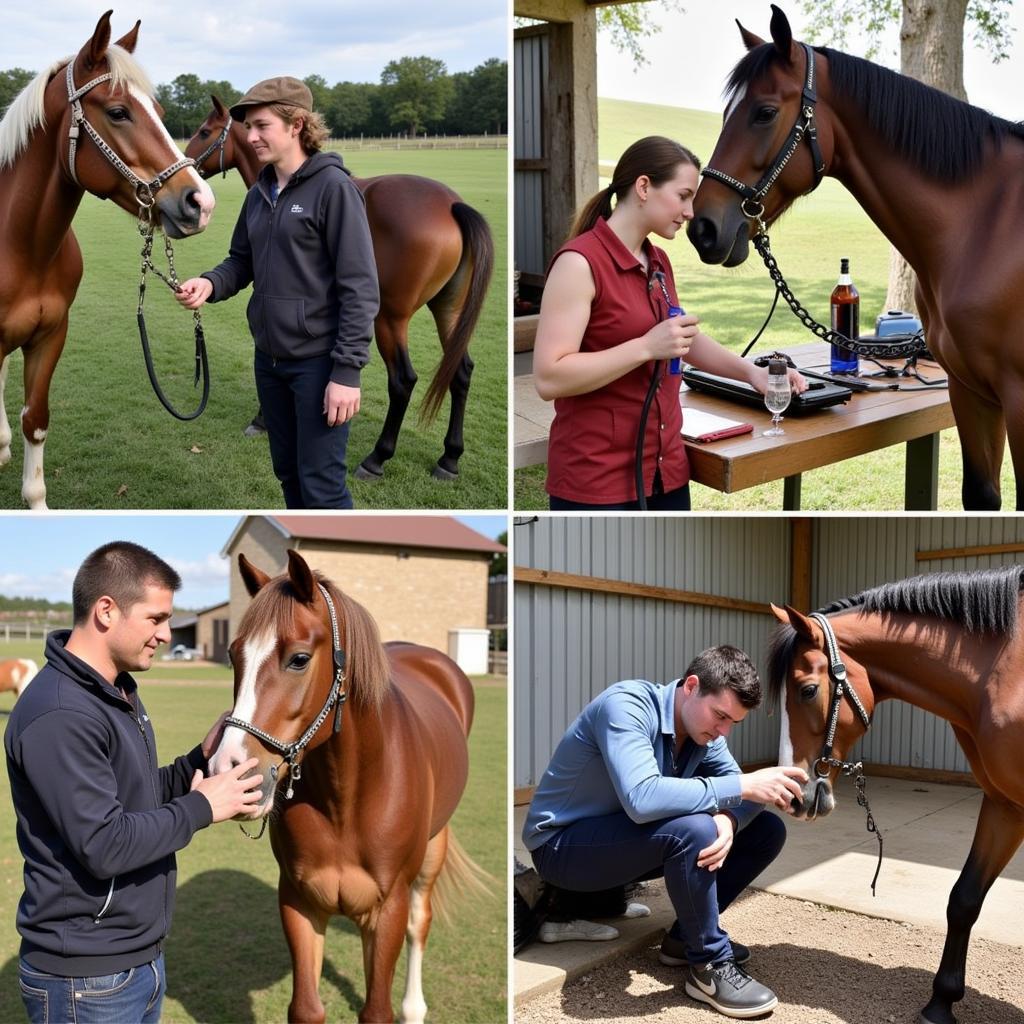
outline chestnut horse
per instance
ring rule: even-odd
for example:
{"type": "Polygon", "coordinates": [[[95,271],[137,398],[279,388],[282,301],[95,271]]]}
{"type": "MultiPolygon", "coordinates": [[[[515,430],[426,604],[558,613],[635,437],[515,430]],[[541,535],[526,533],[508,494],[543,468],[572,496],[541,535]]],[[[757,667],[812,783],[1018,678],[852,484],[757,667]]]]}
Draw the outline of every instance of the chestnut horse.
{"type": "Polygon", "coordinates": [[[288,1020],[321,1023],[326,1016],[318,991],[328,918],[339,913],[351,918],[361,931],[367,996],[359,1021],[392,1021],[391,986],[403,936],[408,946],[408,971],[401,1019],[422,1022],[427,1009],[422,994],[422,957],[436,897],[435,884],[446,866],[454,882],[473,884],[475,867],[451,837],[449,822],[465,787],[468,767],[467,737],[473,717],[474,695],[468,679],[455,663],[438,651],[408,643],[380,643],[376,626],[366,610],[312,570],[296,551],[289,551],[288,573],[272,579],[240,555],[241,576],[253,600],[230,647],[235,676],[235,705],[209,769],[221,773],[255,755],[263,778],[263,800],[253,817],[270,817],[271,845],[280,867],[279,908],[293,966],[293,991],[288,1020]],[[278,791],[287,776],[287,792],[278,791]]]}
{"type": "Polygon", "coordinates": [[[132,56],[140,23],[115,44],[111,44],[110,12],[101,17],[92,36],[75,57],[59,60],[38,76],[13,101],[0,125],[0,338],[0,467],[10,461],[12,434],[2,398],[10,354],[19,347],[23,351],[25,404],[20,417],[25,444],[22,498],[33,509],[47,508],[43,465],[44,445],[49,425],[49,388],[66,337],[69,312],[82,277],[82,256],[70,225],[86,190],[113,202],[135,216],[147,215],[171,237],[182,237],[204,230],[214,206],[213,194],[167,134],[148,79],[132,56]]]}
{"type": "Polygon", "coordinates": [[[0,661],[0,693],[14,691],[18,697],[39,671],[37,663],[30,659],[7,659],[0,661]]]}
{"type": "Polygon", "coordinates": [[[866,730],[876,704],[889,699],[903,700],[948,720],[984,795],[973,844],[964,868],[951,893],[947,911],[948,931],[930,1002],[921,1013],[923,1024],[956,1024],[951,1005],[964,997],[966,955],[971,930],[988,890],[1024,840],[1024,776],[1020,769],[1020,752],[1024,744],[1024,634],[1019,627],[1024,566],[969,573],[937,573],[882,586],[837,603],[810,617],[791,608],[771,608],[782,624],[771,637],[769,694],[782,705],[780,763],[802,766],[811,777],[794,809],[799,819],[824,818],[834,807],[832,783],[851,747],[866,730]]]}
{"type": "Polygon", "coordinates": [[[688,236],[704,263],[737,266],[748,257],[748,242],[828,174],[846,187],[889,241],[902,253],[917,275],[916,299],[929,349],[948,373],[949,395],[962,448],[964,508],[990,510],[1000,508],[1000,471],[1008,431],[1016,483],[1016,508],[1024,508],[1024,349],[1017,342],[1020,294],[1024,293],[1024,248],[1019,243],[1018,225],[1024,220],[1024,126],[1007,122],[909,78],[833,50],[795,43],[786,16],[773,4],[770,43],[739,27],[749,52],[731,72],[724,125],[695,199],[688,236]]]}
{"type": "MultiPolygon", "coordinates": [[[[387,369],[389,405],[383,428],[374,448],[357,469],[356,476],[367,481],[381,479],[385,462],[395,454],[399,434],[417,378],[408,354],[408,326],[413,314],[426,304],[433,315],[443,355],[424,398],[421,416],[429,423],[438,412],[446,391],[451,391],[451,409],[443,454],[432,471],[436,479],[451,480],[458,475],[458,461],[464,451],[463,422],[473,363],[467,351],[486,296],[494,261],[493,239],[485,219],[444,183],[413,175],[393,174],[352,180],[364,195],[377,266],[380,291],[380,309],[374,327],[376,342],[387,369]]],[[[185,151],[205,177],[237,167],[248,189],[253,186],[261,166],[248,143],[244,125],[232,119],[221,101],[212,95],[213,109],[190,141],[185,151]]]]}

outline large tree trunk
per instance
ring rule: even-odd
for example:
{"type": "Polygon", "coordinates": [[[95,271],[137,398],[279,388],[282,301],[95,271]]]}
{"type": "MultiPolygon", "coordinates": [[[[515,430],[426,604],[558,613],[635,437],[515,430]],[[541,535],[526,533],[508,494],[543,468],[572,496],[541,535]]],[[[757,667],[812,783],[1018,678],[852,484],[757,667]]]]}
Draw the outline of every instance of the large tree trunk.
{"type": "MultiPolygon", "coordinates": [[[[901,72],[963,100],[967,99],[963,81],[963,39],[967,0],[904,0],[901,33],[901,72]]],[[[893,247],[890,257],[890,267],[886,309],[916,311],[914,299],[915,276],[899,252],[893,247]]]]}

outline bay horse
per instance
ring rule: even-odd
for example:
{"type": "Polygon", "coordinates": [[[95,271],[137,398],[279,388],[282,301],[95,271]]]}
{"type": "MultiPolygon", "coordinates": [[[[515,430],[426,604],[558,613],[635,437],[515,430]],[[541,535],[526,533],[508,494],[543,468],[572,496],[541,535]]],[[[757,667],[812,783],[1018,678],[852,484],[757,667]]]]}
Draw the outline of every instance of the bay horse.
{"type": "Polygon", "coordinates": [[[6,659],[0,661],[0,693],[13,691],[19,698],[25,688],[39,671],[37,663],[30,659],[6,659]]]}
{"type": "Polygon", "coordinates": [[[31,509],[46,509],[46,488],[43,468],[44,446],[49,426],[49,388],[68,331],[68,315],[82,276],[82,253],[70,226],[85,191],[112,201],[135,217],[147,216],[173,238],[203,231],[214,207],[213,194],[168,135],[147,76],[133,57],[140,23],[112,45],[109,10],[76,56],[58,60],[26,86],[10,106],[0,125],[0,360],[0,467],[10,461],[12,433],[2,398],[10,354],[19,348],[23,351],[25,404],[20,417],[25,442],[22,496],[31,509]]]}
{"type": "Polygon", "coordinates": [[[748,54],[732,69],[723,127],[696,197],[688,236],[703,262],[734,267],[748,258],[748,242],[827,175],[839,180],[916,272],[916,300],[929,349],[947,372],[950,398],[963,453],[962,501],[966,509],[994,510],[1000,507],[1000,472],[1007,435],[1015,473],[1017,510],[1024,508],[1024,347],[1017,343],[1020,295],[1024,292],[1024,250],[1019,243],[1018,226],[1024,219],[1024,126],[1005,121],[907,77],[834,50],[795,43],[785,14],[772,4],[770,43],[739,26],[748,54]]]}
{"type": "MultiPolygon", "coordinates": [[[[443,355],[423,400],[420,418],[428,424],[436,416],[447,390],[451,395],[451,409],[443,452],[431,474],[439,480],[455,480],[464,446],[463,423],[473,364],[468,349],[485,299],[494,264],[494,243],[486,220],[447,186],[433,179],[404,174],[392,174],[369,178],[351,178],[364,195],[380,285],[380,309],[374,324],[375,340],[387,370],[389,403],[385,421],[375,447],[355,471],[362,480],[380,480],[386,461],[394,455],[399,435],[417,378],[408,353],[408,324],[415,312],[425,305],[432,312],[443,355]]],[[[248,142],[244,124],[233,120],[221,100],[212,95],[213,108],[185,149],[205,178],[237,167],[247,188],[252,188],[261,166],[248,142]]]]}
{"type": "Polygon", "coordinates": [[[1024,745],[1024,632],[1020,627],[1024,566],[967,573],[935,573],[873,588],[809,616],[791,608],[771,608],[779,623],[770,641],[768,691],[782,709],[780,764],[799,765],[810,777],[793,809],[797,818],[809,820],[827,816],[834,808],[833,782],[839,771],[855,766],[842,760],[867,728],[880,701],[898,698],[948,720],[984,795],[971,851],[947,902],[947,936],[930,1000],[919,1018],[925,1024],[956,1024],[951,1005],[964,997],[966,955],[971,930],[988,890],[1024,840],[1024,776],[1020,769],[1020,751],[1024,745]]]}
{"type": "Polygon", "coordinates": [[[452,838],[449,823],[466,784],[468,767],[467,737],[473,719],[474,697],[471,683],[454,662],[438,651],[408,643],[380,643],[375,622],[364,608],[311,568],[298,553],[289,549],[287,574],[272,579],[240,555],[239,570],[252,599],[230,648],[234,672],[234,707],[209,766],[212,773],[227,771],[251,757],[258,757],[264,792],[254,817],[270,820],[271,845],[280,868],[279,910],[294,969],[288,1021],[322,1022],[326,1016],[318,991],[328,918],[341,913],[354,921],[361,932],[367,997],[359,1021],[392,1021],[391,986],[403,936],[407,942],[408,966],[402,1020],[422,1022],[427,1011],[422,992],[422,958],[434,908],[442,909],[435,886],[445,869],[454,885],[478,884],[480,872],[452,838]]]}

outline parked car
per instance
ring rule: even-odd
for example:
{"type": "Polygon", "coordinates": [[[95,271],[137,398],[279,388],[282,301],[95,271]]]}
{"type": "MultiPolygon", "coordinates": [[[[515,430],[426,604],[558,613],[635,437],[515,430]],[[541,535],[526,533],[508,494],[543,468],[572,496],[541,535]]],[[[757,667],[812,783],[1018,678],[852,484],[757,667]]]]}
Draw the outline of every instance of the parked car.
{"type": "Polygon", "coordinates": [[[172,647],[168,656],[170,660],[182,660],[187,661],[198,660],[202,658],[203,652],[199,649],[195,648],[191,648],[183,644],[177,644],[172,647]]]}

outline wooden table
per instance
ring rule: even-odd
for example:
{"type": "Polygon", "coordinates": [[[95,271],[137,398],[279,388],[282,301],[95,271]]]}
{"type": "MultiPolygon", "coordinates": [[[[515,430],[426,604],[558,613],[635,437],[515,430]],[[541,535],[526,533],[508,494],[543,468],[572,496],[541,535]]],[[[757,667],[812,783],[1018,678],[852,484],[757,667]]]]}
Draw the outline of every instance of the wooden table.
{"type": "MultiPolygon", "coordinates": [[[[801,473],[900,443],[906,443],[905,502],[906,510],[932,510],[937,508],[939,431],[955,425],[946,390],[856,392],[848,403],[807,415],[784,417],[784,437],[763,437],[771,419],[769,412],[691,391],[684,392],[683,405],[754,424],[754,433],[709,443],[686,442],[693,481],[729,494],[780,478],[784,479],[784,510],[800,509],[801,473]]],[[[553,404],[541,402],[533,387],[532,377],[515,378],[515,468],[547,461],[547,435],[554,413],[553,404]]],[[[818,343],[786,349],[798,366],[822,368],[828,361],[828,346],[818,343]]],[[[921,363],[920,370],[928,380],[945,376],[936,363],[921,363]]],[[[910,377],[902,380],[909,386],[918,383],[910,377]]]]}

